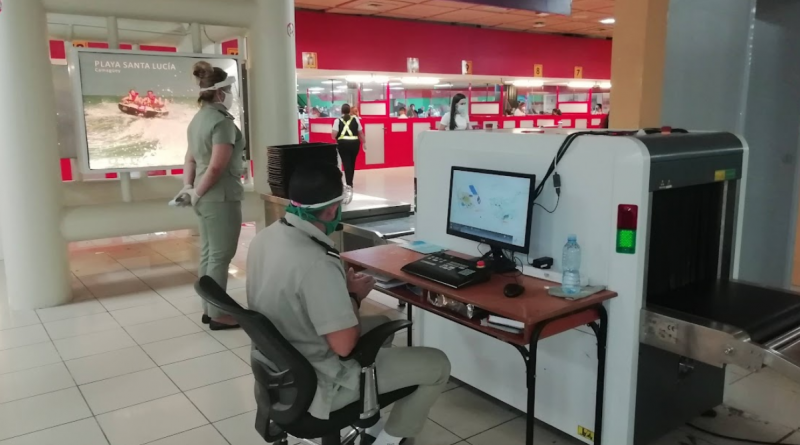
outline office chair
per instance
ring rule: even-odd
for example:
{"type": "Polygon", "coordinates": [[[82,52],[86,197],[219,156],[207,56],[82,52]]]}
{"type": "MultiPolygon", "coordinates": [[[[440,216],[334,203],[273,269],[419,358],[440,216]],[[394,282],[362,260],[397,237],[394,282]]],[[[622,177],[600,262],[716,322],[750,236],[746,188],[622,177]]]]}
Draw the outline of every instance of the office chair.
{"type": "Polygon", "coordinates": [[[307,413],[317,389],[317,375],[311,363],[284,338],[270,320],[261,313],[244,309],[211,278],[205,275],[195,285],[196,291],[206,302],[233,316],[252,340],[251,365],[255,379],[255,395],[257,403],[256,430],[267,442],[288,445],[288,435],[301,439],[322,439],[322,445],[351,445],[359,437],[364,438],[364,429],[376,424],[380,418],[380,409],[408,396],[416,390],[416,386],[404,388],[383,395],[378,392],[375,360],[380,349],[391,335],[410,326],[411,322],[404,320],[393,321],[380,326],[362,336],[351,355],[341,360],[355,360],[362,367],[360,400],[331,413],[328,420],[318,419],[307,413]],[[349,426],[353,428],[344,438],[340,437],[341,430],[349,426]]]}

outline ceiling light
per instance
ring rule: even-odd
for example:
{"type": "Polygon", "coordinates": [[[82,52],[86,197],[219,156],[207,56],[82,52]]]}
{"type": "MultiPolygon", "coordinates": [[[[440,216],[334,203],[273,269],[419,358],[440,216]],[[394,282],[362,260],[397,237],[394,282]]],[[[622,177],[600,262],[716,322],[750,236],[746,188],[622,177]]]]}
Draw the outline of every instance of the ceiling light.
{"type": "Polygon", "coordinates": [[[342,82],[343,81],[333,80],[325,80],[321,82],[321,83],[329,85],[337,84],[341,84],[342,82]]]}
{"type": "Polygon", "coordinates": [[[311,87],[307,89],[312,92],[318,92],[323,91],[326,89],[322,87],[311,87]]]}
{"type": "Polygon", "coordinates": [[[368,92],[373,91],[373,90],[369,88],[362,89],[363,92],[368,92]]]}
{"type": "Polygon", "coordinates": [[[574,82],[570,82],[566,85],[570,88],[581,89],[590,89],[595,85],[594,82],[582,81],[572,81],[574,82]]]}
{"type": "Polygon", "coordinates": [[[402,87],[392,87],[389,89],[394,90],[404,90],[404,88],[402,87]]]}
{"type": "Polygon", "coordinates": [[[600,20],[600,23],[610,25],[615,23],[615,19],[613,18],[608,18],[600,20]]]}
{"type": "Polygon", "coordinates": [[[424,85],[432,85],[439,84],[440,80],[441,79],[429,77],[402,77],[401,80],[403,84],[424,85]]]}
{"type": "Polygon", "coordinates": [[[598,86],[602,89],[611,89],[612,85],[611,82],[601,82],[598,86]]]}
{"type": "Polygon", "coordinates": [[[403,84],[400,82],[389,82],[389,85],[392,86],[400,86],[403,84]]]}
{"type": "Polygon", "coordinates": [[[388,76],[363,75],[352,75],[346,77],[347,82],[356,83],[384,83],[388,82],[388,76]]]}
{"type": "Polygon", "coordinates": [[[448,88],[453,86],[453,84],[451,83],[442,83],[434,85],[434,88],[448,88]]]}
{"type": "Polygon", "coordinates": [[[522,87],[541,87],[544,85],[544,81],[539,80],[523,79],[519,79],[511,82],[513,86],[522,87]]]}

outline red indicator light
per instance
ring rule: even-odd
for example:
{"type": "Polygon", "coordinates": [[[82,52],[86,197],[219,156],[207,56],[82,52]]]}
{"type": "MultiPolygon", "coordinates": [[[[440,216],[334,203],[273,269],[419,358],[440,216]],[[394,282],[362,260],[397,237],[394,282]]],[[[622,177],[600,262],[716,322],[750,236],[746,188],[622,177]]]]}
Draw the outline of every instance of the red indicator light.
{"type": "Polygon", "coordinates": [[[619,205],[618,210],[618,214],[617,229],[636,230],[638,223],[638,206],[634,205],[619,205]]]}
{"type": "Polygon", "coordinates": [[[638,206],[634,205],[619,205],[618,212],[616,249],[617,253],[630,254],[635,254],[636,250],[636,239],[638,219],[638,206]]]}

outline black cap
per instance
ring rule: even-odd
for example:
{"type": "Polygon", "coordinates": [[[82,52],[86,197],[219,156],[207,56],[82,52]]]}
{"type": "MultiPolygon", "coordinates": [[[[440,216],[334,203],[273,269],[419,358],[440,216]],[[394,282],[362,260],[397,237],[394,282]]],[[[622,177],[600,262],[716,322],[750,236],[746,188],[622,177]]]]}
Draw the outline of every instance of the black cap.
{"type": "Polygon", "coordinates": [[[327,202],[343,195],[342,174],[337,165],[333,164],[313,161],[311,162],[304,162],[295,169],[290,179],[288,194],[290,200],[305,205],[312,205],[327,202]]]}

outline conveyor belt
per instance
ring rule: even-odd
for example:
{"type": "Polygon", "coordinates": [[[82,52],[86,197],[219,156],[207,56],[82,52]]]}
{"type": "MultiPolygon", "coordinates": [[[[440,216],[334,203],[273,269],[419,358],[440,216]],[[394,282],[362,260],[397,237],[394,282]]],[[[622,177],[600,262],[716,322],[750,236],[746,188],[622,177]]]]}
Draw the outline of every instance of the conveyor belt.
{"type": "Polygon", "coordinates": [[[716,281],[709,283],[695,284],[661,295],[649,295],[648,300],[648,307],[659,307],[738,328],[747,333],[753,342],[763,344],[795,327],[800,325],[800,296],[781,290],[761,287],[736,281],[716,281]]]}
{"type": "Polygon", "coordinates": [[[642,343],[662,349],[715,366],[735,364],[754,371],[764,366],[771,367],[787,377],[800,382],[800,295],[784,290],[761,287],[741,282],[721,280],[715,282],[691,285],[659,295],[649,295],[647,308],[643,310],[640,337],[642,343]]]}

